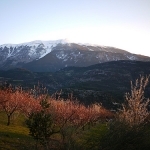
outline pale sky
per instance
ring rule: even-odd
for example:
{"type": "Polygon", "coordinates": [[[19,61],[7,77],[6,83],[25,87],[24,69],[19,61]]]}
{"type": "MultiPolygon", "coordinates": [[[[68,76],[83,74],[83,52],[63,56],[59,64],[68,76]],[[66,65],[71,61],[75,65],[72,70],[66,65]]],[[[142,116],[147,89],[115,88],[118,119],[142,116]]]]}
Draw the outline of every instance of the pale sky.
{"type": "Polygon", "coordinates": [[[98,45],[111,46],[123,49],[133,53],[145,55],[150,56],[150,0],[0,0],[0,45],[9,43],[13,44],[17,44],[37,40],[49,40],[68,39],[73,42],[85,43],[98,44],[98,45]]]}

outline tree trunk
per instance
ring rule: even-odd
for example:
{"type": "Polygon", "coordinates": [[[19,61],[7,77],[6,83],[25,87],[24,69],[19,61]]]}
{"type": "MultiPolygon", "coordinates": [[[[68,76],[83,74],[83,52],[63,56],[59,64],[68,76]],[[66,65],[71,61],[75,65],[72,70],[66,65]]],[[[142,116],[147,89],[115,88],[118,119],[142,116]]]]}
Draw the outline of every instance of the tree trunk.
{"type": "Polygon", "coordinates": [[[11,125],[10,124],[10,120],[11,116],[9,115],[7,115],[7,126],[11,125]]]}

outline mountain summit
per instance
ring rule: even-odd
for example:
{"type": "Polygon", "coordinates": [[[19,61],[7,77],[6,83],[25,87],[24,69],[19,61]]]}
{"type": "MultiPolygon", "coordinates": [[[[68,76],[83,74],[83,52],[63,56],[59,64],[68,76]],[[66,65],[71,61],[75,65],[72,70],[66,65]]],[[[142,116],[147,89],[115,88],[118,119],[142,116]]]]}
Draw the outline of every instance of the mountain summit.
{"type": "Polygon", "coordinates": [[[62,68],[69,66],[75,66],[82,67],[91,65],[110,61],[127,60],[146,61],[150,61],[150,57],[139,55],[134,54],[127,52],[127,51],[112,47],[93,45],[88,44],[84,44],[72,43],[67,40],[44,41],[37,40],[39,41],[34,41],[26,43],[16,44],[8,44],[0,45],[0,69],[9,69],[18,67],[22,67],[28,69],[32,71],[56,71],[62,68]]]}

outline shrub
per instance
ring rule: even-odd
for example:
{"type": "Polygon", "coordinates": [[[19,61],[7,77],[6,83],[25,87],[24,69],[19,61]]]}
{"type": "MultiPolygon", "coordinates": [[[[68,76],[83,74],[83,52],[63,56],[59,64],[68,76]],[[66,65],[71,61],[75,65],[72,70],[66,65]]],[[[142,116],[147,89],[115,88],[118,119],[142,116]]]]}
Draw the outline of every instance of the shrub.
{"type": "Polygon", "coordinates": [[[130,126],[136,126],[141,124],[144,123],[145,119],[147,118],[149,114],[148,107],[150,101],[149,99],[144,97],[144,91],[148,83],[149,77],[150,76],[146,77],[141,76],[141,78],[136,80],[135,85],[131,82],[131,95],[130,93],[126,93],[125,96],[125,100],[126,100],[125,104],[121,105],[123,106],[122,110],[119,111],[118,115],[118,119],[126,123],[130,126]]]}
{"type": "Polygon", "coordinates": [[[141,76],[140,79],[136,80],[135,84],[134,85],[131,81],[131,94],[127,93],[125,95],[125,102],[122,106],[122,110],[119,110],[116,116],[116,120],[110,123],[108,132],[103,138],[101,142],[100,149],[111,150],[117,150],[119,149],[124,150],[128,149],[133,150],[139,150],[143,149],[146,150],[150,149],[150,143],[148,139],[150,138],[150,130],[149,126],[146,121],[145,121],[149,114],[148,108],[149,100],[144,97],[144,91],[148,83],[149,77],[150,76],[146,77],[141,76]]]}
{"type": "Polygon", "coordinates": [[[50,137],[54,134],[58,132],[58,131],[53,130],[55,129],[55,126],[53,122],[53,119],[50,113],[49,114],[47,110],[49,107],[49,103],[48,105],[47,100],[42,100],[40,104],[41,104],[42,108],[40,111],[34,112],[33,112],[29,115],[27,121],[26,119],[26,123],[30,131],[30,135],[36,140],[36,148],[39,142],[41,144],[48,150],[49,149],[49,145],[50,137]]]}

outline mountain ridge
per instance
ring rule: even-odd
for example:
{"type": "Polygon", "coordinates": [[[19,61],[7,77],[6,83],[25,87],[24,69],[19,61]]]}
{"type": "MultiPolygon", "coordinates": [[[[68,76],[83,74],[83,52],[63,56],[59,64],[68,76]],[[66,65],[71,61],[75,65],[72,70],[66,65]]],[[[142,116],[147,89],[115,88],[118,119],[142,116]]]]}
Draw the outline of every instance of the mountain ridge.
{"type": "Polygon", "coordinates": [[[44,41],[43,41],[37,40],[38,41],[33,41],[25,43],[11,45],[9,44],[0,45],[0,69],[4,69],[5,70],[13,68],[20,67],[28,69],[32,71],[37,71],[41,72],[50,71],[56,71],[65,67],[70,66],[74,66],[81,67],[88,66],[100,63],[111,61],[125,60],[146,61],[150,61],[150,57],[141,55],[133,54],[127,51],[117,48],[106,46],[91,45],[89,44],[85,45],[85,44],[72,43],[67,40],[44,41]]]}

